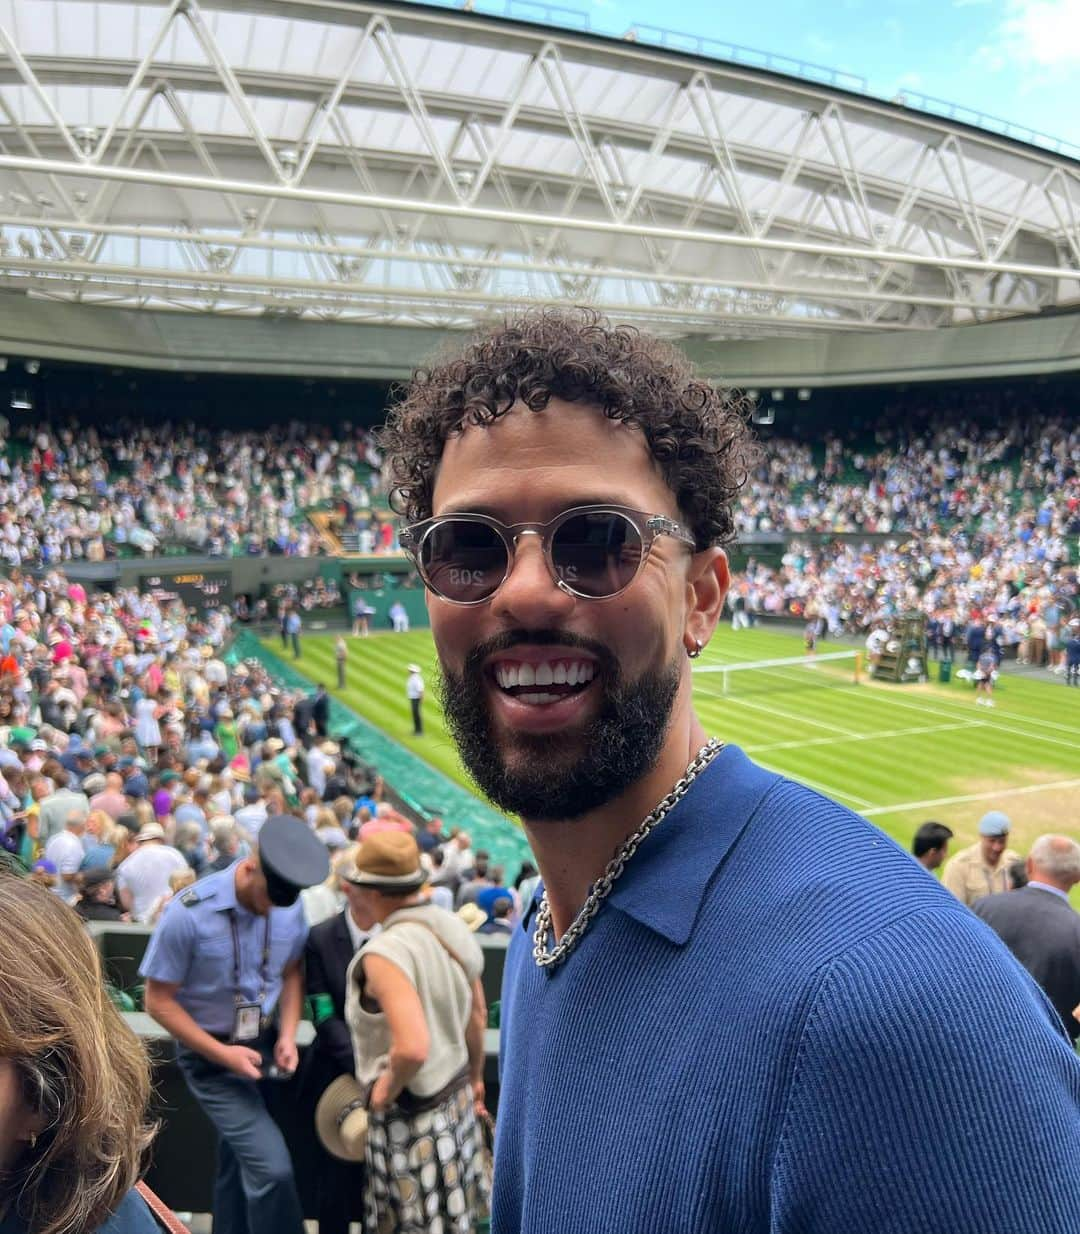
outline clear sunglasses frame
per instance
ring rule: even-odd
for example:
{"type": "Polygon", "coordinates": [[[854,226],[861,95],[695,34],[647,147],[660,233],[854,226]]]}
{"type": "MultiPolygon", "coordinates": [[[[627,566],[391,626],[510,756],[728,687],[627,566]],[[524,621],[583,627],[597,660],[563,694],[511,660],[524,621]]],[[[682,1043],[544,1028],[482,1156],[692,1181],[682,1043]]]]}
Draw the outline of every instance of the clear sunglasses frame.
{"type": "Polygon", "coordinates": [[[512,571],[518,541],[523,534],[539,536],[545,563],[553,582],[560,590],[579,599],[609,600],[623,593],[636,579],[644,567],[656,539],[661,536],[669,536],[696,551],[696,542],[693,536],[677,522],[661,514],[652,514],[615,504],[595,504],[569,508],[546,523],[528,522],[508,525],[486,514],[457,512],[420,521],[402,529],[398,536],[401,545],[413,560],[427,589],[444,601],[462,607],[472,607],[492,601],[512,571]],[[616,590],[599,597],[577,590],[561,577],[552,555],[552,541],[559,528],[572,518],[592,514],[613,514],[625,518],[637,531],[641,539],[640,558],[632,576],[616,590]],[[506,547],[506,568],[503,576],[492,590],[478,600],[461,600],[448,596],[435,586],[423,564],[423,545],[434,530],[450,522],[465,522],[482,524],[494,530],[506,547]]]}

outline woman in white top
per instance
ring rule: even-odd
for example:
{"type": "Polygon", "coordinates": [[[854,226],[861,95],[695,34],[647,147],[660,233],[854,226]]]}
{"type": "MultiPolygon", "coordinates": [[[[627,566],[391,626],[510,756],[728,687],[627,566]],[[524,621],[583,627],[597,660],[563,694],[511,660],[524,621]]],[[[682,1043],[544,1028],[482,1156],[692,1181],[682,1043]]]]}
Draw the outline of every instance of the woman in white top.
{"type": "Polygon", "coordinates": [[[135,732],[136,741],[149,758],[156,758],[158,748],[161,744],[162,738],[158,720],[164,710],[155,699],[147,696],[140,699],[134,704],[135,732]]]}
{"type": "Polygon", "coordinates": [[[428,1234],[429,1230],[470,1234],[487,1203],[482,1139],[476,1114],[483,1113],[483,1037],[487,1016],[482,983],[483,953],[464,922],[418,894],[426,878],[415,839],[401,831],[378,832],[360,844],[353,863],[342,875],[358,890],[350,898],[362,928],[383,927],[355,956],[347,977],[346,1019],[352,1036],[357,1080],[368,1091],[367,1186],[365,1201],[365,1234],[391,1228],[399,1234],[428,1234]]]}

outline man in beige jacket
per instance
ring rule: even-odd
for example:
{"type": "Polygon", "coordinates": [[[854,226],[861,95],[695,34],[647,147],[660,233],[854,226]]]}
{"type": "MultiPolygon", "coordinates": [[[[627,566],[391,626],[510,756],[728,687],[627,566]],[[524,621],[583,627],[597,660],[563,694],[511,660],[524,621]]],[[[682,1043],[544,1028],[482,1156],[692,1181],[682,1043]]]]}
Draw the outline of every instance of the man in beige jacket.
{"type": "Polygon", "coordinates": [[[982,816],[978,825],[979,839],[975,844],[956,853],[946,865],[942,879],[944,886],[969,907],[978,899],[984,896],[1009,891],[1011,886],[1008,870],[1013,863],[1019,860],[1019,855],[1007,847],[1011,824],[1007,815],[1000,811],[992,810],[982,816]]]}

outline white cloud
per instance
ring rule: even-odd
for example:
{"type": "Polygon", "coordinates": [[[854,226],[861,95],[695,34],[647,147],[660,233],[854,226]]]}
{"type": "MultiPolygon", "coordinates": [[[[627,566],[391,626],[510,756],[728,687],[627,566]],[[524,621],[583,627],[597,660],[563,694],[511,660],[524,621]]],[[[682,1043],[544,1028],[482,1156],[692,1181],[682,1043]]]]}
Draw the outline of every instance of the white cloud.
{"type": "Polygon", "coordinates": [[[995,46],[989,49],[1014,59],[1027,66],[1058,67],[1080,64],[1080,0],[1009,0],[1007,15],[997,28],[995,46]]]}

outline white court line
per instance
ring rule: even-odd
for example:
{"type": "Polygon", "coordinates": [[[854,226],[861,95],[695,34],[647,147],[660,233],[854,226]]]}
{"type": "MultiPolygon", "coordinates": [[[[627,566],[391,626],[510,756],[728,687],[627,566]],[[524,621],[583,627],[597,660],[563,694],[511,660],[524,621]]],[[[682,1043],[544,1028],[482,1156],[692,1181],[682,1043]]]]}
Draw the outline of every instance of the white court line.
{"type": "Polygon", "coordinates": [[[769,715],[783,717],[840,734],[849,739],[860,736],[859,731],[849,729],[811,718],[801,713],[785,710],[770,704],[755,703],[738,697],[708,690],[699,690],[699,692],[720,700],[726,705],[733,704],[764,712],[769,715]]]}
{"type": "MultiPolygon", "coordinates": [[[[1037,716],[1025,716],[1012,712],[1008,718],[1014,724],[1038,724],[1039,728],[1052,728],[1055,732],[1067,733],[1080,741],[1080,728],[1075,728],[1069,724],[1062,724],[1054,719],[1042,719],[1037,716]]],[[[717,655],[733,654],[734,664],[721,665],[721,668],[733,668],[738,664],[753,664],[753,657],[744,653],[716,652],[717,655]]],[[[939,707],[957,707],[961,710],[952,712],[956,717],[964,713],[965,704],[957,698],[940,698],[939,707]]],[[[866,674],[866,684],[871,685],[885,684],[885,682],[874,682],[867,669],[866,674]]],[[[875,691],[875,695],[894,701],[885,691],[875,691]]],[[[770,676],[784,676],[785,669],[777,669],[770,676]]],[[[804,663],[812,665],[814,657],[808,655],[804,663]]],[[[791,681],[801,680],[797,677],[790,677],[791,681]]],[[[937,664],[938,660],[932,660],[931,664],[937,664]]]]}
{"type": "MultiPolygon", "coordinates": [[[[1059,732],[1074,735],[1076,742],[1069,742],[1027,729],[1009,728],[996,719],[985,717],[986,726],[1001,732],[1042,742],[1073,748],[1080,739],[1080,728],[1071,728],[1066,724],[1060,724],[1052,719],[1039,719],[1033,716],[1019,716],[1014,712],[1006,717],[1011,724],[1033,724],[1059,732]]],[[[935,714],[944,719],[963,717],[966,712],[965,703],[949,698],[939,698],[934,707],[921,706],[913,702],[894,697],[884,690],[875,690],[872,697],[881,698],[897,707],[906,707],[908,711],[919,711],[935,714]],[[953,711],[941,711],[949,706],[953,711]]],[[[785,676],[785,669],[776,669],[770,675],[785,676]]],[[[801,677],[785,677],[785,680],[798,681],[801,677]]],[[[752,659],[738,663],[753,663],[752,659]]],[[[813,662],[807,657],[806,664],[813,662]]]]}
{"type": "Polygon", "coordinates": [[[866,733],[851,738],[845,737],[815,738],[753,746],[743,746],[744,751],[749,754],[774,750],[845,743],[849,741],[866,741],[926,734],[985,726],[981,719],[968,722],[905,728],[879,732],[866,733]]]}
{"type": "MultiPolygon", "coordinates": [[[[992,717],[977,712],[972,715],[973,721],[978,715],[984,727],[1023,738],[1029,741],[1036,741],[1063,746],[1071,750],[1077,750],[1078,741],[1072,741],[1025,729],[1011,727],[992,717]]],[[[883,691],[874,693],[888,704],[905,709],[938,716],[940,718],[959,719],[965,711],[942,710],[942,707],[952,706],[963,707],[963,704],[953,704],[943,701],[936,708],[897,698],[883,691]]]]}
{"type": "Polygon", "coordinates": [[[1075,788],[1080,787],[1080,779],[1075,779],[983,793],[964,795],[874,807],[863,811],[866,816],[928,808],[946,805],[992,800],[1053,790],[1075,788]]]}
{"type": "MultiPolygon", "coordinates": [[[[1080,743],[1080,729],[1056,722],[1013,712],[1009,712],[1003,717],[1012,723],[1032,725],[1036,725],[1074,736],[1080,743]]],[[[960,699],[952,697],[943,697],[936,700],[939,706],[960,709],[953,714],[962,714],[967,708],[967,703],[960,699]]],[[[892,696],[884,691],[880,691],[882,696],[892,701],[892,696]]],[[[1039,737],[1038,733],[1031,733],[1032,736],[1039,737]]],[[[992,719],[987,718],[989,723],[995,723],[992,719]]]]}
{"type": "Polygon", "coordinates": [[[864,807],[870,806],[872,803],[846,791],[822,782],[810,779],[799,773],[775,767],[762,760],[757,759],[759,765],[787,779],[792,780],[819,791],[832,798],[840,798],[852,803],[865,813],[864,807]]]}

